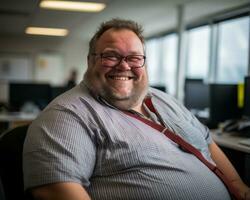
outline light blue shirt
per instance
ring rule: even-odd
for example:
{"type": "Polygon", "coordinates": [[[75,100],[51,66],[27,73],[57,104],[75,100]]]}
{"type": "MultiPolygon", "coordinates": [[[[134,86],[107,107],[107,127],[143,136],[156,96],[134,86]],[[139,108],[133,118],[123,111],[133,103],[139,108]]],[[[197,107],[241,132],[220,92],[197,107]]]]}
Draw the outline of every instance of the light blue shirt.
{"type": "MultiPolygon", "coordinates": [[[[147,200],[175,199],[218,200],[225,200],[230,199],[227,189],[217,176],[193,155],[182,150],[164,135],[151,127],[136,119],[93,98],[83,83],[55,99],[30,126],[25,142],[23,155],[24,179],[25,189],[45,184],[61,182],[74,182],[82,184],[93,199],[100,200],[126,199],[147,200]]],[[[185,108],[173,98],[166,94],[151,88],[148,94],[152,96],[152,101],[159,114],[166,126],[184,138],[198,148],[207,159],[211,160],[208,148],[208,144],[212,141],[209,131],[185,108]]]]}

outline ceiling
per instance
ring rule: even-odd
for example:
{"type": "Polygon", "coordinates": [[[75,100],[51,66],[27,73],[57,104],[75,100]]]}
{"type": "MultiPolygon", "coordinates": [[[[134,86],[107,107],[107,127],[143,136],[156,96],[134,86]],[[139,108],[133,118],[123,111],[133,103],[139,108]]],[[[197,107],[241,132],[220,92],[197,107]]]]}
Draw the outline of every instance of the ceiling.
{"type": "MultiPolygon", "coordinates": [[[[169,27],[177,25],[177,14],[176,9],[178,5],[197,5],[193,9],[189,8],[189,13],[186,15],[190,18],[196,14],[192,11],[199,13],[203,12],[201,8],[204,10],[209,10],[212,6],[218,9],[222,9],[224,5],[228,4],[230,6],[236,0],[155,0],[97,0],[94,2],[103,2],[107,4],[107,7],[102,11],[98,13],[90,13],[70,12],[50,10],[47,10],[39,8],[39,4],[40,0],[0,0],[0,35],[29,37],[24,34],[25,28],[29,26],[35,26],[59,28],[68,28],[70,33],[69,36],[76,37],[83,39],[88,38],[103,20],[107,20],[114,17],[117,17],[133,19],[144,25],[146,33],[149,35],[155,32],[159,32],[165,28],[162,24],[168,24],[169,27]]],[[[237,0],[239,3],[248,1],[245,0],[237,0]]]]}

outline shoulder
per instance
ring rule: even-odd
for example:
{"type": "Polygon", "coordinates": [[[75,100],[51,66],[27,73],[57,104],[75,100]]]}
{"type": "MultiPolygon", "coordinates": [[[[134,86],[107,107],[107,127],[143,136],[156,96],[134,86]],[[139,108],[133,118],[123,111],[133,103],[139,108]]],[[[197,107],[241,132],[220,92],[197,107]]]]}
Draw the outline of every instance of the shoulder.
{"type": "Polygon", "coordinates": [[[151,96],[153,100],[156,104],[172,106],[181,108],[185,110],[186,112],[186,110],[182,103],[173,96],[168,94],[168,93],[162,91],[151,87],[149,89],[149,96],[151,96]]]}
{"type": "Polygon", "coordinates": [[[89,91],[84,84],[80,83],[80,84],[68,91],[59,96],[52,101],[39,115],[32,123],[32,127],[33,132],[35,127],[39,128],[44,127],[54,133],[56,128],[58,130],[58,134],[60,134],[60,129],[67,133],[77,129],[78,130],[82,130],[77,132],[87,132],[92,135],[93,130],[99,130],[103,125],[102,121],[107,117],[109,113],[107,114],[109,107],[105,106],[91,95],[89,91]]]}
{"type": "Polygon", "coordinates": [[[52,113],[56,113],[56,114],[65,112],[67,114],[82,118],[96,114],[92,110],[97,110],[104,109],[104,106],[97,100],[92,96],[87,88],[83,82],[80,83],[80,84],[60,95],[50,102],[50,104],[45,108],[41,114],[42,115],[49,115],[52,113]]]}
{"type": "Polygon", "coordinates": [[[51,102],[47,107],[46,109],[59,105],[66,108],[70,108],[72,106],[77,106],[81,103],[83,99],[90,99],[90,103],[94,101],[94,99],[90,94],[88,90],[83,83],[82,81],[80,84],[69,90],[60,95],[53,100],[51,102]]]}
{"type": "MultiPolygon", "coordinates": [[[[165,119],[169,119],[170,122],[178,126],[178,127],[182,125],[184,130],[185,126],[199,127],[197,128],[203,130],[204,125],[200,123],[198,119],[183,105],[183,103],[174,97],[166,93],[153,89],[154,90],[149,90],[151,91],[152,101],[154,105],[158,111],[162,116],[165,119]]],[[[208,132],[206,131],[204,130],[204,132],[208,132]]]]}

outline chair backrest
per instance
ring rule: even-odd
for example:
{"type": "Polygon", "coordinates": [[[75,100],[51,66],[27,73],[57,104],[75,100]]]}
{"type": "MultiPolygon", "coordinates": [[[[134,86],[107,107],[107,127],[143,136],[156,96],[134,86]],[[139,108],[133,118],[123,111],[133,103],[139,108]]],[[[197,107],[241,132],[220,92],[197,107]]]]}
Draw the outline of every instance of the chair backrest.
{"type": "Polygon", "coordinates": [[[5,200],[5,195],[2,183],[1,178],[0,176],[0,200],[5,200]]]}
{"type": "Polygon", "coordinates": [[[23,182],[22,159],[22,155],[24,139],[25,139],[27,130],[28,129],[28,125],[23,125],[25,126],[20,126],[9,130],[7,131],[2,135],[1,134],[0,143],[0,176],[1,178],[4,191],[6,200],[16,200],[16,199],[20,200],[25,199],[23,188],[23,182]]]}

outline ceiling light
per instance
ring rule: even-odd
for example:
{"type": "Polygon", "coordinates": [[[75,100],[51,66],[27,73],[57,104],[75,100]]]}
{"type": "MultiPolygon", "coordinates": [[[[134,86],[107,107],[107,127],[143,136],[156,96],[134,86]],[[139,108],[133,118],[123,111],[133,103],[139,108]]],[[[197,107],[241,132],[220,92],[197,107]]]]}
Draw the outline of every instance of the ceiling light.
{"type": "Polygon", "coordinates": [[[71,1],[66,1],[48,0],[44,0],[40,2],[40,7],[48,9],[63,10],[71,11],[88,12],[98,12],[104,9],[106,5],[102,3],[83,2],[71,1]]]}
{"type": "Polygon", "coordinates": [[[57,36],[66,36],[68,34],[68,30],[66,29],[53,28],[49,28],[33,27],[28,27],[27,29],[26,27],[25,33],[28,34],[40,35],[57,36]]]}

